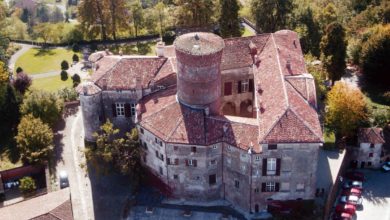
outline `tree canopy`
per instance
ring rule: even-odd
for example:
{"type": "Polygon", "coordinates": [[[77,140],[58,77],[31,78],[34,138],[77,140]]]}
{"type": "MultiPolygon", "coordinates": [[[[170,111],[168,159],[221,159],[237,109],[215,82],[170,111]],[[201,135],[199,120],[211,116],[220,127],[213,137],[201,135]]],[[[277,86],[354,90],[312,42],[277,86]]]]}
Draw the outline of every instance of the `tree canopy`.
{"type": "Polygon", "coordinates": [[[35,118],[31,113],[27,115],[23,116],[18,126],[18,133],[15,139],[20,153],[23,160],[26,162],[34,164],[37,163],[42,163],[48,160],[49,156],[53,149],[53,133],[49,126],[41,121],[39,118],[35,118]]]}
{"type": "Polygon", "coordinates": [[[237,0],[220,0],[220,4],[221,10],[219,21],[220,31],[222,37],[237,37],[241,36],[240,26],[240,22],[238,16],[239,6],[237,0]]]}

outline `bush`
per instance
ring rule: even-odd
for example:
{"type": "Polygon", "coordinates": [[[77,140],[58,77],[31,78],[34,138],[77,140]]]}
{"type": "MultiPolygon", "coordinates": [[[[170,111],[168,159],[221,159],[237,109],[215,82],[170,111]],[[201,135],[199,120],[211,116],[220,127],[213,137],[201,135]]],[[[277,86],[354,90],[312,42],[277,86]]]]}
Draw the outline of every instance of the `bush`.
{"type": "Polygon", "coordinates": [[[68,70],[69,68],[69,63],[65,60],[64,59],[61,63],[61,69],[64,70],[68,70]]]}
{"type": "Polygon", "coordinates": [[[76,43],[75,42],[72,46],[73,53],[74,52],[79,52],[80,50],[80,46],[76,43]]]}
{"type": "Polygon", "coordinates": [[[73,87],[76,87],[80,84],[81,80],[80,76],[77,74],[75,74],[71,77],[73,81],[73,87]]]}
{"type": "Polygon", "coordinates": [[[36,189],[36,187],[35,180],[30,177],[24,177],[20,179],[20,183],[19,188],[20,190],[25,196],[30,194],[34,192],[36,189]]]}
{"type": "Polygon", "coordinates": [[[74,54],[72,58],[73,62],[79,62],[79,58],[77,54],[74,54]]]}
{"type": "Polygon", "coordinates": [[[60,74],[61,75],[61,79],[62,81],[66,81],[68,79],[68,75],[67,71],[63,70],[62,70],[60,74]]]}
{"type": "Polygon", "coordinates": [[[20,73],[24,71],[23,70],[21,67],[17,67],[16,72],[16,73],[20,73]]]}
{"type": "Polygon", "coordinates": [[[30,87],[32,83],[32,79],[26,74],[22,72],[21,72],[19,73],[18,73],[16,78],[13,82],[13,84],[14,88],[20,92],[22,94],[24,94],[28,89],[30,87]]]}
{"type": "Polygon", "coordinates": [[[77,100],[78,96],[78,94],[75,90],[75,89],[72,88],[68,88],[66,87],[58,91],[57,95],[61,98],[66,102],[73,101],[77,100]]]}
{"type": "Polygon", "coordinates": [[[163,42],[164,42],[168,45],[172,44],[176,37],[176,35],[174,31],[169,31],[165,32],[162,38],[163,42]]]}

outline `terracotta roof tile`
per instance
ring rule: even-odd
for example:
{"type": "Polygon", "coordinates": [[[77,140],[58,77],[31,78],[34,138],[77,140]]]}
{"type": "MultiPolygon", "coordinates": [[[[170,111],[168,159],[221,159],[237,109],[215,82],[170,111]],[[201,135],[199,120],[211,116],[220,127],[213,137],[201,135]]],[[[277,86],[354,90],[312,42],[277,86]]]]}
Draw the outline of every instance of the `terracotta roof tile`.
{"type": "Polygon", "coordinates": [[[385,143],[383,136],[382,129],[380,128],[360,128],[359,131],[358,138],[360,143],[371,143],[376,144],[385,143]]]}

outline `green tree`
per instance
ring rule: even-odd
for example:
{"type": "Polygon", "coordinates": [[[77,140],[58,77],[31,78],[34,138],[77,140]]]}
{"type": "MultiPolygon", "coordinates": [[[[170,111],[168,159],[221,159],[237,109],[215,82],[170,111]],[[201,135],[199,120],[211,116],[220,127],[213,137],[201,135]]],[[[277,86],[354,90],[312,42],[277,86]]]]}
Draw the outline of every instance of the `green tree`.
{"type": "Polygon", "coordinates": [[[239,17],[238,19],[239,4],[238,6],[237,0],[220,0],[221,10],[221,14],[219,20],[220,30],[222,37],[226,38],[227,37],[237,37],[241,36],[240,26],[239,17]]]}
{"type": "Polygon", "coordinates": [[[26,196],[27,196],[33,193],[36,189],[36,184],[34,179],[28,176],[22,178],[18,181],[20,181],[19,190],[26,196]]]}
{"type": "Polygon", "coordinates": [[[0,126],[9,130],[15,129],[17,125],[20,117],[19,110],[19,106],[21,101],[21,97],[9,83],[0,84],[0,126]]]}
{"type": "Polygon", "coordinates": [[[4,62],[0,61],[0,84],[4,84],[9,82],[9,73],[4,62]]]}
{"type": "Polygon", "coordinates": [[[75,74],[71,77],[73,82],[73,87],[76,87],[80,84],[81,80],[80,76],[77,74],[75,74]]]}
{"type": "Polygon", "coordinates": [[[64,81],[68,80],[68,74],[66,70],[62,70],[60,74],[61,80],[64,81]]]}
{"type": "Polygon", "coordinates": [[[78,9],[78,19],[82,27],[84,32],[94,38],[96,34],[101,34],[101,39],[106,40],[107,38],[107,27],[109,24],[109,14],[107,8],[107,4],[106,6],[107,1],[97,0],[84,0],[79,2],[78,9]]]}
{"type": "Polygon", "coordinates": [[[390,85],[390,73],[389,75],[390,65],[389,59],[390,55],[390,24],[383,26],[379,26],[372,30],[372,34],[367,41],[363,44],[360,62],[364,73],[371,82],[379,83],[382,85],[386,86],[390,85]]]}
{"type": "Polygon", "coordinates": [[[320,47],[319,49],[321,39],[321,35],[319,23],[314,19],[313,10],[309,7],[303,13],[298,16],[299,26],[298,24],[297,32],[300,34],[301,38],[300,40],[302,45],[302,49],[305,54],[309,53],[313,55],[318,58],[319,56],[320,58],[320,47]]]}
{"type": "Polygon", "coordinates": [[[140,1],[136,0],[131,6],[131,14],[136,38],[138,35],[139,30],[141,27],[144,21],[144,16],[142,6],[140,2],[140,1]]]}
{"type": "Polygon", "coordinates": [[[69,68],[69,63],[65,60],[64,59],[61,63],[61,69],[64,70],[68,70],[69,68]]]}
{"type": "Polygon", "coordinates": [[[39,163],[43,163],[48,160],[51,153],[53,149],[53,133],[49,126],[41,121],[39,118],[35,118],[31,113],[27,115],[23,116],[18,126],[18,133],[15,138],[17,145],[17,147],[21,155],[23,161],[33,164],[39,163]]]}
{"type": "Polygon", "coordinates": [[[117,31],[119,30],[123,30],[127,27],[128,13],[126,4],[125,0],[105,0],[108,2],[104,5],[108,5],[109,10],[111,19],[110,23],[110,27],[112,34],[113,39],[116,40],[117,36],[117,31]]]}
{"type": "Polygon", "coordinates": [[[346,53],[347,43],[345,39],[345,31],[342,25],[336,22],[330,24],[327,28],[326,33],[323,37],[321,43],[321,51],[322,53],[321,57],[323,64],[325,68],[328,73],[333,85],[336,80],[340,80],[342,76],[345,72],[346,64],[346,53]]]}
{"type": "Polygon", "coordinates": [[[253,0],[251,4],[251,11],[255,18],[256,23],[256,27],[260,32],[265,33],[274,32],[278,30],[287,28],[291,14],[294,8],[293,0],[253,0]]]}
{"type": "Polygon", "coordinates": [[[14,88],[23,95],[24,95],[27,90],[28,90],[32,83],[32,79],[26,74],[22,72],[18,73],[17,74],[16,79],[14,79],[12,83],[14,88]]]}
{"type": "Polygon", "coordinates": [[[175,0],[176,9],[177,25],[182,26],[199,27],[203,27],[209,25],[213,22],[213,17],[215,13],[215,5],[213,0],[175,0]]]}
{"type": "Polygon", "coordinates": [[[327,96],[327,103],[325,121],[326,125],[335,132],[337,139],[344,137],[351,137],[358,128],[366,123],[369,115],[366,101],[364,96],[358,88],[349,85],[343,82],[337,82],[330,91],[327,96]]]}
{"type": "Polygon", "coordinates": [[[26,95],[20,108],[21,115],[26,115],[31,114],[35,117],[40,118],[43,122],[48,124],[52,127],[61,119],[63,107],[64,104],[62,99],[61,99],[55,94],[44,91],[35,90],[30,93],[26,95]]]}
{"type": "Polygon", "coordinates": [[[160,27],[160,36],[162,37],[164,34],[165,24],[164,26],[164,21],[166,17],[166,6],[163,1],[160,1],[155,5],[154,10],[157,12],[159,25],[160,27]]]}
{"type": "Polygon", "coordinates": [[[8,63],[8,59],[7,50],[9,46],[9,39],[4,36],[0,34],[0,62],[4,63],[2,64],[6,64],[8,63]]]}
{"type": "Polygon", "coordinates": [[[62,11],[59,7],[55,6],[53,11],[52,12],[50,17],[50,21],[53,23],[63,22],[64,20],[64,15],[62,11]]]}
{"type": "Polygon", "coordinates": [[[318,19],[321,26],[324,29],[330,24],[337,21],[337,10],[335,5],[331,2],[325,6],[325,7],[318,15],[318,19]]]}

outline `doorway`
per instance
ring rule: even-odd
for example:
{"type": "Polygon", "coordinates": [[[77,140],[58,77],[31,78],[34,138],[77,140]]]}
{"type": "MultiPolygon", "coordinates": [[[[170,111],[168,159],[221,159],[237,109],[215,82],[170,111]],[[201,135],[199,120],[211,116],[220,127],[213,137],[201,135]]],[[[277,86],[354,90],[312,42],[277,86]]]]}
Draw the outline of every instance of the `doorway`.
{"type": "Polygon", "coordinates": [[[365,161],[362,161],[361,164],[361,168],[364,168],[365,166],[365,161]]]}

